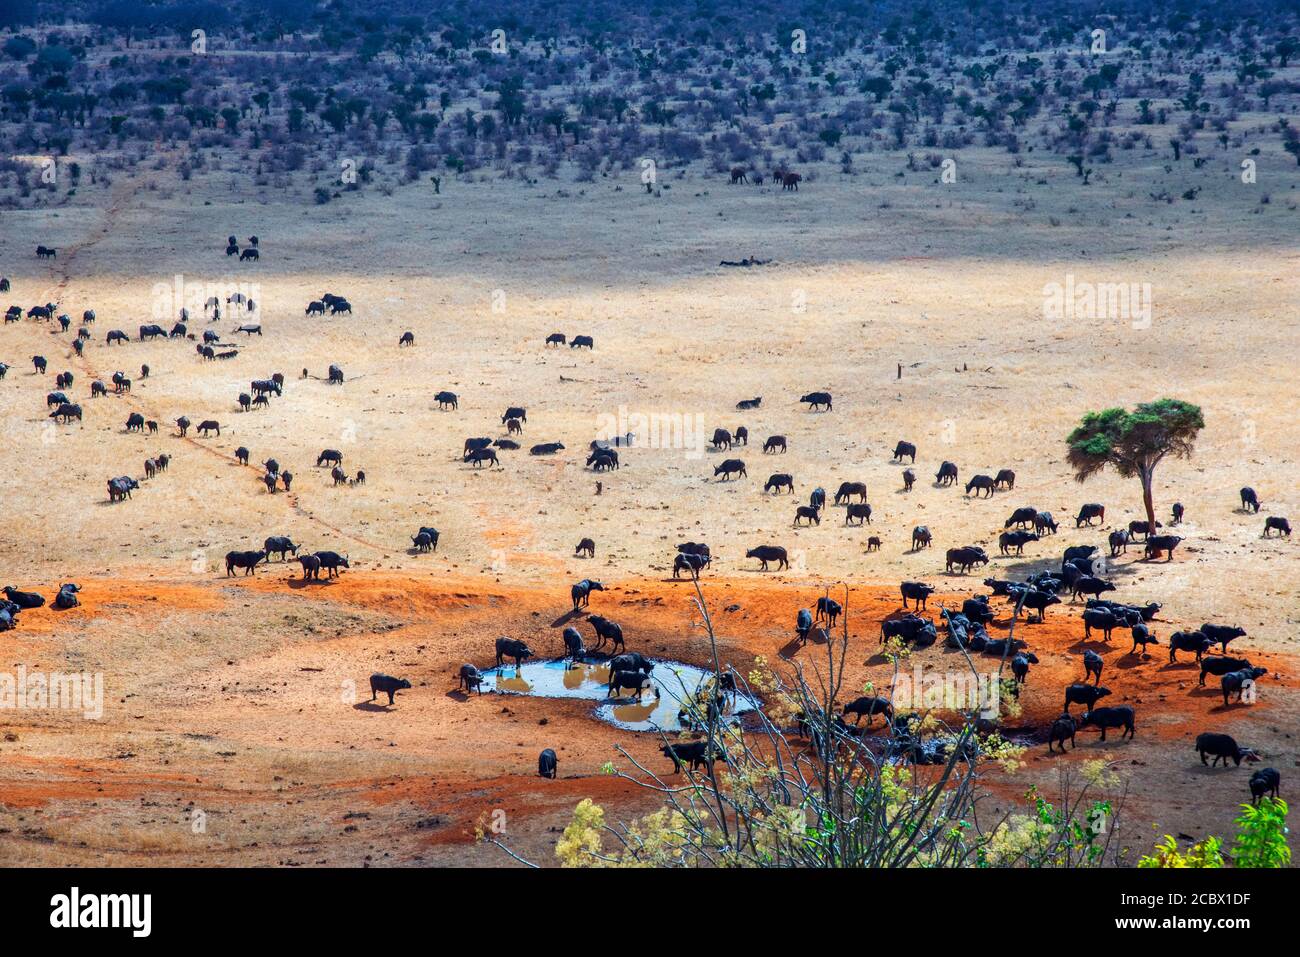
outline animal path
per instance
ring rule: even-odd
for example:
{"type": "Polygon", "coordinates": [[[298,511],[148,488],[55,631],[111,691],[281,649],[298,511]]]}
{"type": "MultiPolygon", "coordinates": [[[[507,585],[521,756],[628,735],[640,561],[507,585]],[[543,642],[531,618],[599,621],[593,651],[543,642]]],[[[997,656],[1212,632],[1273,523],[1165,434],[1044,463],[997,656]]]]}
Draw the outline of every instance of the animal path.
{"type": "MultiPolygon", "coordinates": [[[[137,182],[126,189],[115,184],[113,197],[105,212],[103,223],[92,236],[83,242],[67,247],[61,260],[56,260],[60,274],[52,301],[59,302],[71,284],[72,276],[70,268],[81,251],[92,248],[111,234],[115,218],[124,206],[141,189],[137,182]]],[[[347,539],[382,553],[390,552],[391,548],[340,528],[320,518],[301,505],[296,494],[286,494],[285,498],[288,508],[305,521],[347,539]]],[[[156,420],[161,420],[161,415],[143,400],[128,392],[121,397],[129,408],[156,420]]],[[[230,455],[188,436],[174,436],[188,445],[225,462],[232,460],[230,455]]],[[[79,357],[74,353],[71,359],[80,364],[83,375],[92,380],[101,378],[101,374],[84,353],[79,357]]],[[[251,465],[241,466],[255,473],[257,469],[251,465]]]]}

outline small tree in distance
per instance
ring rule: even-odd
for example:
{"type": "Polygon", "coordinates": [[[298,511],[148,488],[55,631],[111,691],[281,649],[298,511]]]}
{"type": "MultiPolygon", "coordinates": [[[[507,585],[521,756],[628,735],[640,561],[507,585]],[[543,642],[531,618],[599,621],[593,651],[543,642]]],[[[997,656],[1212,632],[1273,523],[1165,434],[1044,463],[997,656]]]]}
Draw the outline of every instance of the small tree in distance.
{"type": "Polygon", "coordinates": [[[1154,402],[1139,404],[1132,412],[1119,408],[1087,413],[1068,437],[1068,462],[1075,469],[1077,481],[1081,483],[1110,465],[1123,477],[1138,477],[1142,485],[1143,499],[1149,529],[1154,531],[1156,522],[1152,492],[1154,468],[1168,455],[1186,459],[1192,454],[1195,439],[1205,423],[1199,406],[1176,399],[1163,398],[1154,402]]]}

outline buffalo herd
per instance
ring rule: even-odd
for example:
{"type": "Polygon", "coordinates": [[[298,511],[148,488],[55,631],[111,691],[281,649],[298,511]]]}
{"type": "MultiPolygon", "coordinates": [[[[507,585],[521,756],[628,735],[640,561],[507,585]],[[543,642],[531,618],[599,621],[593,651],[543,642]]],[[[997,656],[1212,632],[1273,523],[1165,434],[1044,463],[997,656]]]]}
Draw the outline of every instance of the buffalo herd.
{"type": "MultiPolygon", "coordinates": [[[[941,602],[939,622],[926,616],[937,587],[919,580],[900,583],[901,610],[881,623],[880,641],[923,648],[943,638],[946,648],[1001,657],[1017,690],[1034,683],[1032,668],[1041,662],[1025,640],[995,639],[987,632],[995,617],[990,598],[1004,600],[1006,621],[1043,622],[1050,606],[1081,602],[1082,641],[1097,646],[1081,649],[1082,677],[1065,685],[1063,713],[1041,732],[1050,752],[1073,745],[1079,731],[1116,732],[1121,740],[1136,737],[1138,710],[1131,704],[1099,704],[1113,692],[1100,684],[1112,638],[1118,630],[1132,638],[1132,647],[1117,656],[1147,659],[1149,644],[1162,644],[1151,624],[1160,606],[1102,599],[1117,589],[1095,544],[1067,548],[1060,564],[1015,579],[984,578],[989,592],[962,599],[959,612],[941,602]]],[[[598,579],[582,579],[569,588],[573,616],[587,616],[591,644],[574,626],[564,628],[562,657],[571,661],[601,653],[609,660],[609,696],[660,694],[651,661],[628,651],[623,626],[605,615],[587,614],[593,593],[608,590],[598,579]]],[[[1249,706],[1268,670],[1237,654],[1228,656],[1228,644],[1247,635],[1239,626],[1206,623],[1196,630],[1173,631],[1165,637],[1172,666],[1180,652],[1194,657],[1201,687],[1209,675],[1218,679],[1224,707],[1249,706]]],[[[285,535],[273,535],[258,548],[227,551],[225,576],[253,576],[259,564],[297,560],[303,582],[334,578],[350,567],[348,555],[325,549],[309,552],[285,535]]],[[[1146,560],[1171,562],[1184,537],[1162,531],[1162,522],[1133,520],[1105,535],[1112,562],[1140,542],[1146,560]]],[[[997,533],[998,557],[1024,557],[1025,548],[1059,532],[1052,513],[1027,504],[1014,509],[997,533]]],[[[517,451],[528,420],[526,407],[509,405],[499,420],[509,438],[475,437],[465,440],[460,460],[471,468],[503,468],[499,452],[517,451]]],[[[863,732],[879,716],[895,736],[906,736],[910,725],[887,698],[867,694],[842,706],[838,726],[863,732]]],[[[835,628],[845,609],[825,595],[796,615],[795,635],[800,645],[835,628]]],[[[1205,732],[1196,738],[1196,751],[1209,766],[1260,760],[1257,753],[1224,733],[1205,732]]],[[[831,499],[850,527],[873,524],[866,482],[842,481],[831,499]]],[[[49,418],[62,425],[84,422],[84,409],[70,395],[76,377],[64,370],[45,397],[49,418]]],[[[715,741],[672,742],[662,749],[676,773],[726,757],[715,741]]],[[[689,541],[678,546],[672,561],[672,578],[697,579],[716,557],[707,545],[689,541]]],[[[1004,468],[969,476],[963,487],[968,497],[987,499],[1016,489],[1017,472],[1004,468]]],[[[992,561],[983,544],[958,544],[945,550],[944,571],[960,577],[992,561]]],[[[286,395],[283,375],[252,380],[237,400],[241,411],[264,407],[286,395]]],[[[622,469],[617,447],[635,443],[631,434],[589,443],[585,465],[595,473],[622,469]]],[[[45,605],[43,596],[8,586],[0,603],[0,629],[13,628],[20,612],[45,605]]],[[[743,551],[762,570],[790,571],[791,555],[784,545],[762,544],[743,551]]],[[[345,473],[342,451],[326,448],[317,456],[316,467],[329,467],[334,485],[364,485],[366,472],[345,473]]],[[[795,505],[794,526],[820,529],[828,493],[815,486],[806,504],[795,505]]],[[[141,324],[136,341],[193,339],[185,310],[176,325],[141,324]]],[[[538,657],[526,641],[502,636],[494,642],[497,668],[538,657]]],[[[904,464],[903,491],[914,490],[918,445],[901,439],[892,448],[891,461],[904,464]]],[[[307,304],[306,316],[352,315],[348,299],[327,292],[307,304]]],[[[370,676],[371,702],[383,693],[392,707],[397,692],[413,687],[405,679],[377,673],[370,676]]],[[[711,448],[730,453],[748,445],[749,428],[715,429],[711,448]]],[[[73,321],[53,302],[29,307],[28,319],[56,323],[67,334],[73,321]]],[[[1075,529],[1106,527],[1106,506],[1090,501],[1077,509],[1075,529]]],[[[106,481],[109,501],[124,502],[142,488],[138,479],[122,474],[106,481]]],[[[744,458],[727,457],[713,468],[714,479],[728,483],[749,478],[744,458]]],[[[771,496],[796,495],[796,475],[779,471],[768,476],[762,490],[771,496]]],[[[437,552],[440,532],[427,524],[410,537],[412,555],[437,552]]],[[[1252,776],[1249,787],[1255,799],[1278,792],[1279,774],[1269,767],[1252,776]]],[[[833,394],[821,389],[798,397],[808,412],[834,414],[833,394]]],[[[208,329],[196,349],[203,360],[236,356],[208,329]]],[[[468,662],[457,671],[459,689],[481,694],[487,677],[468,662]]],[[[268,458],[263,477],[269,491],[291,488],[292,474],[268,458]]],[[[126,433],[157,434],[158,422],[132,410],[124,421],[126,433]]],[[[591,335],[547,335],[545,345],[595,349],[591,335]]],[[[1264,521],[1263,538],[1291,538],[1286,516],[1268,515],[1264,521]]],[[[958,465],[943,460],[935,474],[935,489],[959,485],[958,465]]],[[[256,236],[242,249],[232,235],[226,253],[247,262],[260,259],[256,236]]],[[[910,536],[913,554],[930,547],[935,538],[929,525],[917,525],[910,536]]],[[[77,585],[61,586],[53,605],[61,610],[78,606],[77,585]]],[[[1262,503],[1253,487],[1240,488],[1241,511],[1257,515],[1262,503]]],[[[78,359],[96,313],[85,309],[73,346],[78,359]]],[[[459,412],[459,395],[443,389],[432,396],[440,411],[459,412]]],[[[119,371],[112,374],[113,394],[131,403],[131,379],[119,371]]],[[[785,454],[790,438],[772,433],[762,443],[763,454],[785,454]]],[[[560,440],[529,445],[531,456],[554,456],[567,450],[560,440]]],[[[170,454],[144,459],[146,480],[168,470],[170,454]]],[[[558,761],[549,748],[539,755],[539,775],[554,779],[558,761]]],[[[131,348],[125,331],[110,329],[103,342],[115,352],[131,348]]],[[[199,435],[221,437],[221,423],[206,417],[196,427],[199,435]]],[[[736,411],[762,411],[763,396],[737,400],[736,411]]],[[[594,559],[596,542],[584,536],[574,555],[594,559]]],[[[720,673],[712,694],[735,688],[734,674],[720,673]]],[[[328,365],[327,383],[340,386],[346,382],[340,365],[328,365]]],[[[90,377],[89,398],[107,398],[106,383],[90,377]]],[[[233,332],[263,336],[261,322],[239,323],[233,332]]],[[[179,438],[187,438],[193,422],[185,415],[175,418],[179,438]]],[[[22,321],[23,308],[12,305],[5,315],[6,325],[22,321]]],[[[398,339],[398,348],[415,348],[415,333],[406,330],[398,339]]],[[[1185,506],[1174,504],[1169,524],[1184,524],[1185,506]]],[[[251,299],[237,294],[226,306],[256,308],[251,299]]],[[[798,174],[782,174],[782,188],[798,190],[798,174]]],[[[31,356],[35,375],[46,373],[48,359],[31,356]]],[[[240,465],[248,465],[250,450],[241,446],[235,456],[240,465]]],[[[37,256],[54,259],[57,250],[39,245],[37,256]]],[[[204,307],[220,317],[220,301],[212,300],[204,307]]],[[[746,182],[745,171],[732,170],[732,182],[746,182]]],[[[872,535],[867,550],[879,550],[882,538],[872,535]]],[[[0,380],[10,367],[0,362],[0,380]]]]}

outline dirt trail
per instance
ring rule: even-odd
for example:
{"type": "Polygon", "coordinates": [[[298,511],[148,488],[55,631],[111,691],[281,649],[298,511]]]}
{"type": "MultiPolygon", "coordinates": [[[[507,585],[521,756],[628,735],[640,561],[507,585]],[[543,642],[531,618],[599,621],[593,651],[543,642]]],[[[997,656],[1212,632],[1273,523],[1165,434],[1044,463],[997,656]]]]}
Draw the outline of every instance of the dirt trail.
{"type": "MultiPolygon", "coordinates": [[[[90,238],[66,248],[62,259],[56,260],[60,276],[53,301],[59,302],[73,280],[71,266],[81,251],[92,248],[112,234],[115,216],[136,196],[142,186],[136,181],[126,181],[132,183],[128,190],[120,179],[112,186],[112,197],[103,214],[101,225],[90,238]]],[[[320,518],[301,505],[297,493],[285,493],[284,499],[289,509],[298,517],[338,536],[383,553],[391,548],[339,527],[320,518]]],[[[163,424],[162,414],[134,393],[128,392],[119,397],[129,408],[163,424]]],[[[189,446],[224,462],[229,462],[232,456],[194,438],[177,434],[173,437],[189,446]]],[[[67,358],[79,365],[83,376],[90,380],[99,379],[103,376],[84,351],[79,356],[74,350],[67,358]]],[[[261,478],[258,468],[251,463],[242,467],[261,478]]]]}

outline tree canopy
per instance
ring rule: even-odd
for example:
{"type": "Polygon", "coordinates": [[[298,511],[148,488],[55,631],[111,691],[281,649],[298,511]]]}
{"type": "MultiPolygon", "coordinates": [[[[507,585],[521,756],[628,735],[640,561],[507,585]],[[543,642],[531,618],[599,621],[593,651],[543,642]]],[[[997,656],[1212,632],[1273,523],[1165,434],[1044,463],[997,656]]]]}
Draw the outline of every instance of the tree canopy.
{"type": "Polygon", "coordinates": [[[1082,482],[1109,465],[1124,477],[1148,475],[1162,459],[1171,454],[1178,458],[1187,458],[1191,454],[1196,436],[1205,425],[1200,407],[1177,399],[1164,398],[1154,402],[1140,404],[1131,412],[1119,407],[1087,413],[1068,438],[1068,461],[1075,470],[1076,480],[1082,482]]]}

